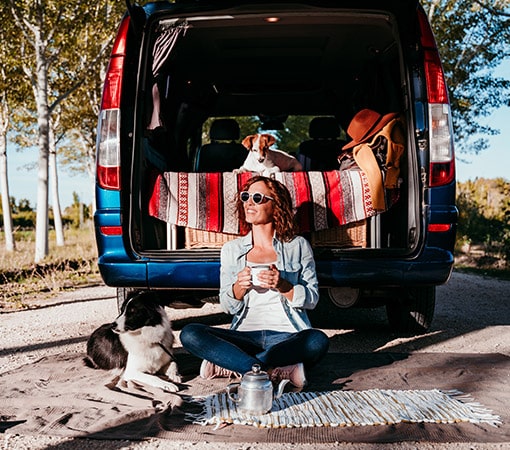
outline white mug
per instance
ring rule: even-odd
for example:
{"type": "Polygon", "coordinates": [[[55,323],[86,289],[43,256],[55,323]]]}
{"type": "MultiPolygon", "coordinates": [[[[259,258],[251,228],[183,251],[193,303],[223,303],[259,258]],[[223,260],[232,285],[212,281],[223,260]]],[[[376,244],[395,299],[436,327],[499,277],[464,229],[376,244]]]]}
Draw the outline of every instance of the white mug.
{"type": "Polygon", "coordinates": [[[252,283],[255,286],[260,286],[262,282],[258,279],[258,275],[259,275],[261,271],[270,269],[270,265],[257,265],[251,267],[252,283]]]}

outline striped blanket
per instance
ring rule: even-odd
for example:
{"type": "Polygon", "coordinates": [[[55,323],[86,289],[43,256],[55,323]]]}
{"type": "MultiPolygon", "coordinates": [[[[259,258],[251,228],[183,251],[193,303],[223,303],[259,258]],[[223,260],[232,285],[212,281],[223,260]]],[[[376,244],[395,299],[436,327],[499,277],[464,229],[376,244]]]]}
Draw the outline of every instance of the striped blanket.
{"type": "MultiPolygon", "coordinates": [[[[163,221],[180,226],[225,233],[238,234],[243,232],[240,228],[235,206],[235,196],[253,173],[236,174],[232,172],[210,173],[164,172],[156,174],[152,180],[151,197],[149,203],[149,214],[163,221]]],[[[362,171],[347,171],[305,172],[282,172],[275,175],[276,179],[281,182],[289,189],[296,213],[296,217],[301,232],[316,231],[335,227],[367,218],[376,214],[374,210],[366,176],[362,171]]]]}

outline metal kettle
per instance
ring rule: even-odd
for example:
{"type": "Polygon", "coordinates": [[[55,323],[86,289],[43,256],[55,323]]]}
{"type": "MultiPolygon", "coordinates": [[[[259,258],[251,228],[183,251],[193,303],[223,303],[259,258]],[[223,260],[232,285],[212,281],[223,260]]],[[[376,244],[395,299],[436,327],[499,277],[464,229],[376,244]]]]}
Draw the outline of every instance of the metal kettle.
{"type": "Polygon", "coordinates": [[[282,380],[279,385],[276,393],[273,397],[273,386],[271,381],[267,372],[262,371],[260,365],[254,364],[251,371],[248,372],[242,377],[241,382],[232,383],[227,386],[226,390],[230,399],[237,404],[238,409],[242,412],[249,414],[256,415],[264,414],[270,411],[272,407],[273,399],[281,397],[286,384],[291,380],[282,380]]]}

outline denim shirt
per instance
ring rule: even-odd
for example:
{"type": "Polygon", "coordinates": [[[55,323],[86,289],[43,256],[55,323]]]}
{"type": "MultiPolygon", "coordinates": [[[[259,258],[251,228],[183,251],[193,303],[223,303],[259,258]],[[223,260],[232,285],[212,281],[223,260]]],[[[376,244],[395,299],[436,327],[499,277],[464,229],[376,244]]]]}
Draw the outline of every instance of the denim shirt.
{"type": "MultiPolygon", "coordinates": [[[[283,242],[273,237],[273,246],[277,255],[277,261],[276,265],[282,277],[294,286],[293,300],[289,301],[285,296],[281,295],[283,307],[290,321],[298,331],[312,327],[305,310],[315,308],[319,299],[319,289],[312,249],[310,243],[301,236],[296,236],[289,242],[283,242]]],[[[247,295],[239,301],[234,297],[232,285],[237,281],[237,275],[247,265],[246,256],[253,246],[251,231],[247,235],[224,244],[221,251],[220,290],[220,305],[225,312],[234,315],[230,329],[236,329],[245,313],[247,301],[247,295]]]]}

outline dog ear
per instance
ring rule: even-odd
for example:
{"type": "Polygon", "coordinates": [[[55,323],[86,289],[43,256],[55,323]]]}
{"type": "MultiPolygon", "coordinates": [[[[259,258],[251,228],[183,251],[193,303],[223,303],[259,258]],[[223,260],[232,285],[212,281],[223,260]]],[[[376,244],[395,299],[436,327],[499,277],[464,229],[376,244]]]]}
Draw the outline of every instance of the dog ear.
{"type": "Polygon", "coordinates": [[[251,150],[253,146],[253,139],[256,137],[253,135],[249,135],[244,138],[242,142],[242,145],[248,149],[246,150],[251,150]]]}
{"type": "Polygon", "coordinates": [[[265,134],[262,136],[266,139],[267,143],[267,148],[271,147],[276,141],[275,137],[269,134],[265,134]]]}

